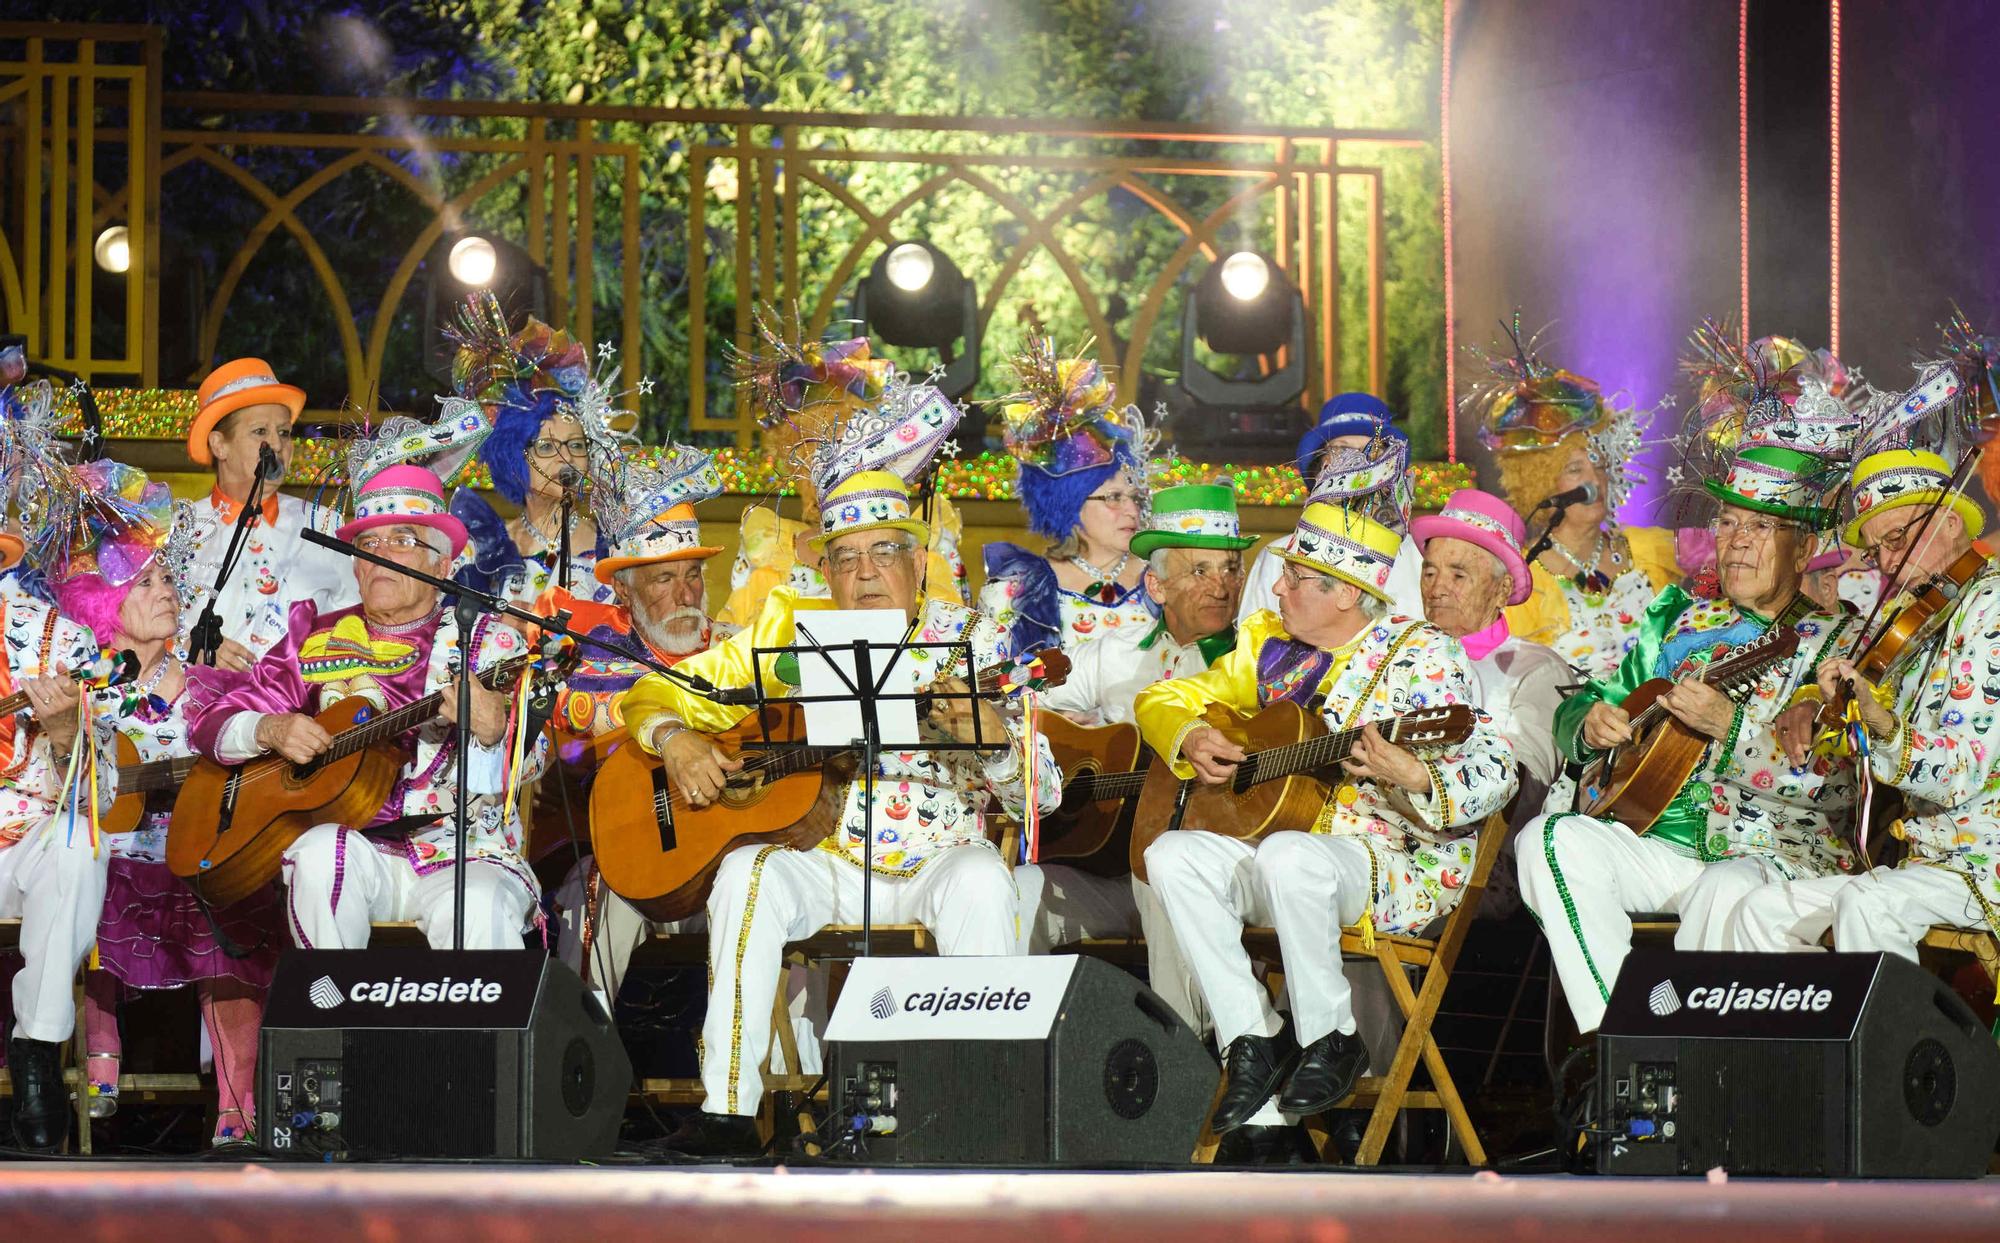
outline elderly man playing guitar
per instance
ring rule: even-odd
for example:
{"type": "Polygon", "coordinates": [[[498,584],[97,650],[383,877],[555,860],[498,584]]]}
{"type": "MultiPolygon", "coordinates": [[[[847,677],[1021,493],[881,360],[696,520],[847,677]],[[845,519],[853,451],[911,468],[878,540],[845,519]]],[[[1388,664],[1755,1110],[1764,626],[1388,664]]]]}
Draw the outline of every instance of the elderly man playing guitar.
{"type": "MultiPolygon", "coordinates": [[[[979,713],[978,738],[997,744],[992,751],[900,749],[883,753],[868,806],[862,781],[828,779],[819,810],[785,843],[741,845],[723,857],[707,900],[711,986],[702,1042],[703,1106],[668,1143],[679,1151],[706,1154],[755,1152],[754,1117],[763,1089],[758,1065],[770,1043],[773,1003],[784,945],[837,922],[858,922],[862,909],[864,856],[873,861],[873,919],[882,922],[919,922],[934,932],[945,955],[1005,955],[1014,951],[1017,895],[1006,865],[988,838],[983,810],[990,793],[1013,815],[1023,814],[1030,763],[1044,810],[1055,809],[1062,779],[1046,744],[983,699],[941,698],[919,730],[937,743],[973,741],[972,712],[979,713]]],[[[911,399],[918,412],[878,444],[835,445],[816,474],[822,514],[818,538],[832,600],[809,600],[777,587],[751,628],[677,666],[726,689],[760,685],[773,697],[785,694],[800,676],[784,657],[754,657],[753,651],[798,643],[798,621],[817,608],[898,610],[910,619],[911,643],[968,643],[977,666],[994,660],[1002,636],[988,618],[919,593],[919,556],[928,541],[928,526],[912,514],[907,478],[885,469],[865,469],[872,460],[920,476],[929,457],[883,459],[870,451],[941,439],[956,416],[943,397],[911,399]]],[[[637,744],[662,758],[669,786],[698,808],[717,799],[730,775],[745,767],[708,737],[737,725],[750,709],[706,701],[656,673],[641,680],[624,700],[626,725],[637,744]]],[[[933,684],[944,695],[963,694],[968,671],[956,670],[933,684]]],[[[948,660],[939,647],[922,664],[948,660]]]]}
{"type": "Polygon", "coordinates": [[[1387,585],[1402,539],[1395,531],[1355,511],[1314,501],[1279,552],[1287,563],[1277,585],[1281,618],[1260,610],[1240,625],[1236,646],[1204,673],[1155,683],[1139,693],[1135,714],[1147,741],[1180,778],[1218,786],[1234,779],[1247,751],[1213,723],[1218,708],[1246,714],[1288,703],[1338,729],[1360,727],[1334,789],[1313,821],[1280,825],[1260,842],[1227,835],[1189,813],[1186,828],[1162,833],[1144,851],[1145,868],[1212,1014],[1228,1078],[1211,1123],[1218,1134],[1324,1111],[1347,1097],[1368,1060],[1339,956],[1342,925],[1392,932],[1415,930],[1450,910],[1473,869],[1475,847],[1465,831],[1505,804],[1516,788],[1514,756],[1483,715],[1465,706],[1477,701],[1460,643],[1420,619],[1389,616],[1387,585]],[[1240,941],[1242,928],[1260,923],[1276,926],[1293,1012],[1289,1027],[1274,1009],[1240,941]],[[1466,722],[1463,737],[1423,756],[1385,740],[1392,717],[1447,706],[1466,722]]]}
{"type": "MultiPolygon", "coordinates": [[[[1651,823],[1623,823],[1608,806],[1601,815],[1552,814],[1524,828],[1514,841],[1522,896],[1541,923],[1579,1032],[1596,1030],[1631,942],[1631,912],[1664,911],[1679,914],[1679,949],[1728,949],[1727,918],[1746,893],[1768,881],[1848,870],[1852,857],[1840,840],[1853,811],[1852,765],[1820,759],[1794,765],[1772,729],[1775,718],[1850,622],[1826,615],[1799,590],[1815,532],[1833,516],[1815,504],[1831,467],[1824,461],[1776,442],[1798,438],[1788,423],[1748,430],[1723,479],[1703,482],[1722,507],[1713,524],[1722,599],[1700,600],[1671,585],[1649,606],[1639,638],[1612,679],[1591,682],[1556,711],[1556,740],[1567,758],[1581,764],[1634,741],[1635,718],[1622,706],[1643,683],[1666,678],[1673,684],[1657,702],[1671,718],[1653,738],[1677,721],[1701,741],[1700,760],[1678,790],[1658,793],[1664,808],[1651,823]],[[1765,640],[1776,654],[1791,646],[1785,629],[1795,632],[1796,652],[1747,669],[1728,693],[1703,678],[1734,651],[1765,640]]],[[[1616,783],[1585,770],[1580,797],[1588,807],[1596,789],[1616,783]]]]}
{"type": "MultiPolygon", "coordinates": [[[[288,922],[294,940],[305,949],[366,947],[373,920],[415,920],[436,948],[453,942],[455,751],[456,671],[464,639],[435,587],[358,557],[353,564],[362,604],[322,615],[310,600],[293,604],[286,636],[246,673],[226,680],[191,732],[197,751],[222,764],[239,764],[273,754],[303,765],[330,754],[338,740],[313,715],[355,696],[366,700],[379,718],[444,691],[438,715],[397,740],[405,759],[384,804],[350,823],[321,823],[307,830],[283,852],[288,922]]],[[[538,885],[521,856],[522,830],[515,806],[503,796],[501,775],[511,722],[508,697],[472,681],[472,754],[466,758],[470,808],[465,924],[465,947],[518,949],[536,906],[538,885]]],[[[443,575],[468,538],[464,526],[447,512],[438,477],[421,465],[390,465],[357,483],[355,518],[336,533],[359,548],[433,575],[443,575]]],[[[517,630],[483,616],[474,625],[475,671],[482,672],[527,650],[517,630]]],[[[529,781],[540,771],[547,745],[538,737],[517,775],[529,781]]],[[[185,797],[176,807],[175,836],[189,810],[185,797]]]]}

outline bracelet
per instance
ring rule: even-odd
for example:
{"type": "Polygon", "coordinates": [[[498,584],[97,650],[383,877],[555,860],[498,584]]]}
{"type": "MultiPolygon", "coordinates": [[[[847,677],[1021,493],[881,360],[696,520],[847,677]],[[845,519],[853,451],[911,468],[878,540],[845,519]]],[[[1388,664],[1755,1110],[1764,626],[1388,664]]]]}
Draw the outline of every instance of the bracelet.
{"type": "Polygon", "coordinates": [[[1877,734],[1875,730],[1864,725],[1871,740],[1883,743],[1894,743],[1902,732],[1902,722],[1900,718],[1892,716],[1891,725],[1887,732],[1882,734],[1877,734]]]}
{"type": "Polygon", "coordinates": [[[688,726],[682,722],[669,719],[656,728],[654,734],[654,749],[656,753],[662,751],[667,742],[678,735],[688,732],[688,726]]]}

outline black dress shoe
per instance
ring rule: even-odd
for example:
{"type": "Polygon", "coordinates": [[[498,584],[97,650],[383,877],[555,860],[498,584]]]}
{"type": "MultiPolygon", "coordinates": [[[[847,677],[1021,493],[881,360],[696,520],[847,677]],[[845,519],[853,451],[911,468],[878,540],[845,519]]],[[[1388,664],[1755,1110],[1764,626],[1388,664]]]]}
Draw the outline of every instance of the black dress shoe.
{"type": "Polygon", "coordinates": [[[55,1152],[67,1139],[69,1115],[68,1093],[61,1076],[61,1045],[15,1036],[8,1041],[8,1065],[14,1097],[13,1132],[18,1148],[41,1152],[55,1152]]]}
{"type": "Polygon", "coordinates": [[[1216,1166],[1302,1165],[1318,1159],[1303,1128],[1295,1126],[1267,1125],[1243,1125],[1220,1138],[1214,1160],[1216,1166]]]}
{"type": "Polygon", "coordinates": [[[758,1136],[754,1117],[697,1112],[686,1116],[677,1130],[665,1139],[665,1146],[675,1152],[690,1156],[735,1157],[755,1156],[763,1152],[764,1144],[758,1136]]]}
{"type": "Polygon", "coordinates": [[[1346,1034],[1335,1031],[1314,1041],[1302,1051],[1290,1079],[1278,1101],[1279,1110],[1286,1113],[1301,1116],[1316,1114],[1332,1108],[1351,1095],[1355,1083],[1368,1063],[1368,1051],[1358,1034],[1346,1034]]]}
{"type": "Polygon", "coordinates": [[[1211,1119],[1211,1130],[1219,1136],[1241,1127],[1263,1107],[1284,1081],[1298,1055],[1297,1046],[1287,1027],[1274,1038],[1245,1034],[1231,1042],[1223,1058],[1227,1079],[1226,1086],[1211,1119]]]}

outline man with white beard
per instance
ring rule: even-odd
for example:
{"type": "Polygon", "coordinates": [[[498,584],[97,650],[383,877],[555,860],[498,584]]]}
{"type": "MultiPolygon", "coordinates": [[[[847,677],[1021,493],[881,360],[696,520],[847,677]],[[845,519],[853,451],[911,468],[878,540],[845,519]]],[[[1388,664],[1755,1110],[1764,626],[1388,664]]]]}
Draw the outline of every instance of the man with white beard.
{"type": "MultiPolygon", "coordinates": [[[[739,629],[709,617],[704,570],[719,548],[702,544],[693,503],[720,493],[720,482],[705,452],[674,446],[655,465],[642,462],[623,464],[613,485],[598,492],[597,518],[612,553],[598,561],[594,573],[613,588],[615,605],[596,605],[566,597],[547,602],[573,611],[572,628],[588,635],[581,663],[559,698],[556,716],[558,752],[569,775],[584,787],[605,753],[626,740],[620,700],[647,668],[631,657],[643,654],[668,666],[706,649],[739,629]]],[[[573,867],[556,893],[561,959],[615,999],[633,951],[654,926],[629,904],[603,886],[592,856],[585,856],[573,867]]],[[[581,816],[588,797],[580,794],[570,800],[572,814],[581,816]]],[[[559,817],[563,810],[559,792],[552,801],[559,817]]]]}

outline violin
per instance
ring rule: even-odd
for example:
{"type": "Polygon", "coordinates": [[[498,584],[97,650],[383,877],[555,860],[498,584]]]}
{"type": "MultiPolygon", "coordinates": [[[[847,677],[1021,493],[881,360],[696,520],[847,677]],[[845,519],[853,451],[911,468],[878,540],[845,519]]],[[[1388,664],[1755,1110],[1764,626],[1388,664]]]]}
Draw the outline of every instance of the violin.
{"type": "MultiPolygon", "coordinates": [[[[1977,540],[1945,570],[1905,587],[1883,626],[1853,659],[1859,673],[1873,683],[1881,685],[1888,672],[1907,652],[1915,651],[1931,639],[1953,611],[1969,582],[1986,566],[1994,551],[1977,540]]],[[[1815,724],[1818,732],[1842,730],[1850,692],[1841,685],[1831,700],[1823,704],[1815,724]]]]}

